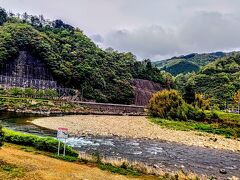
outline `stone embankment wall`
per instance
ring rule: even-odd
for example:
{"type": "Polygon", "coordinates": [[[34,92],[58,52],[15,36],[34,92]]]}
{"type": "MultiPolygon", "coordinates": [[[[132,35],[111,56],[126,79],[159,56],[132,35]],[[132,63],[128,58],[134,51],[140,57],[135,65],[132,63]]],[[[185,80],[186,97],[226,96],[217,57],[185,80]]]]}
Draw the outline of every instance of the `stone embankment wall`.
{"type": "Polygon", "coordinates": [[[85,108],[87,112],[93,113],[106,114],[120,114],[137,115],[144,115],[145,113],[145,106],[128,105],[116,104],[104,103],[86,102],[75,101],[74,103],[78,103],[79,105],[84,107],[85,108]]]}

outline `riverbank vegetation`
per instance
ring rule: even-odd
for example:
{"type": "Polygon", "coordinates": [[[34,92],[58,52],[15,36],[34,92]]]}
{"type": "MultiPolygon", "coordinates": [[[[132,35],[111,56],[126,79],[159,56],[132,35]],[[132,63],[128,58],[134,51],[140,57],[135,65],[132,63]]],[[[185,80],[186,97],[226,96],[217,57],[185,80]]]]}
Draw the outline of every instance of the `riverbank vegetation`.
{"type": "Polygon", "coordinates": [[[200,94],[196,94],[192,100],[187,100],[192,104],[188,104],[183,98],[180,93],[175,90],[164,90],[153,95],[148,106],[148,113],[152,116],[151,121],[162,126],[179,130],[194,130],[211,133],[222,135],[224,135],[227,137],[240,138],[240,114],[232,114],[214,110],[212,111],[208,110],[210,106],[209,100],[203,98],[200,94]]]}
{"type": "Polygon", "coordinates": [[[40,89],[26,88],[16,87],[12,87],[7,89],[1,88],[0,89],[0,95],[3,97],[22,97],[26,98],[43,99],[55,99],[59,97],[58,92],[54,89],[45,89],[47,90],[40,89]]]}
{"type": "MultiPolygon", "coordinates": [[[[7,129],[4,129],[4,142],[6,142],[20,145],[29,146],[33,147],[39,150],[56,153],[57,152],[58,144],[58,140],[55,139],[51,137],[41,137],[34,135],[22,133],[7,129]]],[[[77,157],[78,155],[78,153],[70,147],[68,146],[66,146],[66,155],[77,157]]],[[[60,145],[60,151],[63,151],[64,144],[62,142],[60,145]]]]}

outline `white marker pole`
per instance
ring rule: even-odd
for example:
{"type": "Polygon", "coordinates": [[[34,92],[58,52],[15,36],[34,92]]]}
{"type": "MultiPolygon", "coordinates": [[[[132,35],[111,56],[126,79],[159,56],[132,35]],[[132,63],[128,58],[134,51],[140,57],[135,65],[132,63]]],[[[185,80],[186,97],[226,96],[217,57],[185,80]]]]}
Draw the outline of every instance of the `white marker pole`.
{"type": "Polygon", "coordinates": [[[59,139],[58,148],[58,157],[60,154],[60,141],[59,139]]]}
{"type": "Polygon", "coordinates": [[[64,149],[63,156],[65,156],[66,144],[66,139],[65,137],[64,149]]]}

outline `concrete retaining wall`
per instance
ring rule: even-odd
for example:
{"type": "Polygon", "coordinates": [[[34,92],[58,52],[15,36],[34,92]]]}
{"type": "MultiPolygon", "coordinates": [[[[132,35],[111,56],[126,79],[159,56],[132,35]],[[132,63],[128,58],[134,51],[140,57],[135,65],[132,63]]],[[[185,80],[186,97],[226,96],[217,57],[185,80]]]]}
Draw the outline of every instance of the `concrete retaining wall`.
{"type": "Polygon", "coordinates": [[[147,107],[143,106],[127,105],[119,104],[101,103],[90,102],[86,102],[74,101],[74,103],[77,103],[82,106],[88,109],[93,112],[97,112],[101,113],[101,112],[105,114],[128,114],[143,115],[145,112],[145,108],[147,107]]]}

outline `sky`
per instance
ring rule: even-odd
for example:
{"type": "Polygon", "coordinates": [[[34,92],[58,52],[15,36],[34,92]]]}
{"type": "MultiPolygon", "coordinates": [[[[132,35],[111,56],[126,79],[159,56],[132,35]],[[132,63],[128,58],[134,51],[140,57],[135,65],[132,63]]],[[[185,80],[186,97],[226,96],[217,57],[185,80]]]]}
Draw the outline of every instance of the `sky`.
{"type": "Polygon", "coordinates": [[[121,52],[132,52],[140,59],[148,58],[154,61],[175,56],[193,53],[197,53],[221,51],[231,51],[240,49],[240,0],[0,0],[0,6],[11,12],[18,13],[26,12],[33,15],[44,15],[45,18],[53,20],[56,19],[61,19],[65,22],[79,28],[103,49],[110,47],[121,52]]]}

